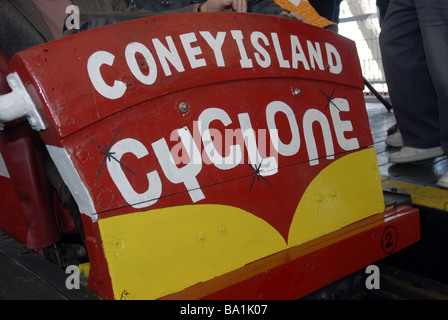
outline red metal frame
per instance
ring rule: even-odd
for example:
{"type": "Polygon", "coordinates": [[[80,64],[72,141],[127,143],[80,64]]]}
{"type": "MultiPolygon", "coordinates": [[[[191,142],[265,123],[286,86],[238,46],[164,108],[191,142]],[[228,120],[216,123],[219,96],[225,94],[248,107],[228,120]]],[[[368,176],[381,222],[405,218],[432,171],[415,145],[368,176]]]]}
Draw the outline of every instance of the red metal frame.
{"type": "MultiPolygon", "coordinates": [[[[113,299],[114,295],[98,220],[155,209],[189,205],[195,202],[184,184],[170,182],[160,161],[156,157],[153,142],[170,139],[170,134],[186,127],[194,134],[195,123],[206,108],[221,108],[232,121],[230,126],[217,125],[219,130],[239,128],[239,115],[249,117],[254,130],[267,129],[266,108],[271,102],[280,100],[291,108],[302,133],[306,111],[311,109],[332,120],[332,98],[338,98],[350,104],[349,112],[342,112],[342,120],[351,122],[354,129],[343,131],[345,141],[356,137],[359,147],[351,149],[340,145],[333,121],[328,121],[335,154],[326,154],[325,138],[320,132],[313,137],[319,158],[318,165],[311,165],[311,157],[303,145],[301,151],[280,158],[282,168],[296,167],[293,171],[285,170],[268,178],[270,184],[259,184],[255,193],[250,185],[255,172],[243,164],[226,171],[210,165],[197,177],[207,196],[199,200],[203,204],[220,204],[240,208],[268,222],[287,240],[292,220],[303,193],[316,176],[334,161],[373,145],[362,93],[363,84],[359,65],[352,62],[358,59],[354,44],[348,40],[317,28],[277,17],[223,14],[205,14],[192,25],[190,15],[170,15],[109,26],[56,41],[19,53],[10,63],[11,70],[19,74],[42,117],[47,129],[39,134],[47,147],[62,150],[66,161],[72,166],[91,201],[82,215],[87,247],[92,268],[88,285],[104,299],[113,299]],[[228,40],[221,49],[228,65],[220,67],[215,54],[203,36],[188,44],[203,50],[199,57],[207,57],[207,68],[189,66],[186,55],[195,51],[185,49],[181,58],[186,69],[169,75],[163,76],[159,60],[159,81],[153,85],[140,82],[135,75],[148,73],[148,59],[142,59],[141,53],[130,55],[140,71],[131,71],[125,52],[137,41],[144,42],[145,50],[153,49],[154,39],[164,41],[170,37],[177,48],[189,48],[181,39],[191,39],[192,30],[207,30],[214,36],[226,29],[228,40]],[[109,151],[126,137],[140,142],[149,153],[140,159],[126,151],[123,162],[136,173],[134,177],[125,170],[126,178],[137,193],[148,189],[147,173],[157,170],[163,185],[163,191],[154,205],[136,207],[129,203],[109,172],[101,172],[109,151]],[[265,48],[273,59],[271,69],[260,64],[244,69],[240,64],[242,53],[238,37],[231,39],[231,31],[243,30],[247,39],[258,32],[270,37],[271,44],[265,48]],[[327,49],[326,65],[321,68],[286,68],[276,65],[283,59],[293,61],[294,49],[286,48],[281,59],[276,46],[282,44],[291,46],[296,35],[304,44],[327,49]],[[96,89],[87,65],[98,52],[108,57],[113,56],[115,63],[105,60],[100,63],[102,81],[110,86],[116,81],[127,87],[122,97],[111,99],[96,89]],[[331,48],[337,48],[342,59],[340,72],[330,72],[331,48]],[[181,103],[187,103],[187,109],[181,109],[181,103]]],[[[419,210],[407,207],[400,207],[390,211],[372,216],[306,243],[255,261],[241,268],[165,297],[165,299],[296,299],[347,275],[419,240],[419,210]],[[384,241],[392,241],[393,247],[384,245],[384,241]],[[383,241],[383,233],[391,237],[383,241]]],[[[276,120],[277,127],[288,129],[279,133],[284,141],[289,141],[293,133],[289,131],[289,120],[284,116],[276,120]]],[[[261,52],[251,48],[252,57],[261,52]]],[[[168,148],[175,148],[172,140],[168,148]]]]}

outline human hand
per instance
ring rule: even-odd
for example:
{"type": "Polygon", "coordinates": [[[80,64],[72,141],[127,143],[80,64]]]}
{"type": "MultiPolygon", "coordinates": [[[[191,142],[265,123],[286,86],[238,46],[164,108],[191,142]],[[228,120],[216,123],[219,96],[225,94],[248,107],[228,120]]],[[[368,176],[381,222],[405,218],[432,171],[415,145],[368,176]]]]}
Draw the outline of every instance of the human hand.
{"type": "Polygon", "coordinates": [[[201,8],[201,12],[211,12],[222,11],[230,9],[237,12],[247,12],[247,0],[207,0],[206,2],[202,4],[201,8]]]}
{"type": "Polygon", "coordinates": [[[306,19],[304,18],[299,14],[295,12],[282,11],[279,15],[285,17],[289,18],[305,23],[307,23],[306,19]]]}

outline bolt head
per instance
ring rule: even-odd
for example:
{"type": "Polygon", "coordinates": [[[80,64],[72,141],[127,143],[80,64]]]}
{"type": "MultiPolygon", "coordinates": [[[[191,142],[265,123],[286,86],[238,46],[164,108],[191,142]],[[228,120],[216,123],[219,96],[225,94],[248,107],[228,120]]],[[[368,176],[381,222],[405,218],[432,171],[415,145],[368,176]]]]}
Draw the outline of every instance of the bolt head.
{"type": "Polygon", "coordinates": [[[188,112],[189,108],[189,107],[185,102],[181,102],[179,105],[179,110],[184,113],[188,112]]]}

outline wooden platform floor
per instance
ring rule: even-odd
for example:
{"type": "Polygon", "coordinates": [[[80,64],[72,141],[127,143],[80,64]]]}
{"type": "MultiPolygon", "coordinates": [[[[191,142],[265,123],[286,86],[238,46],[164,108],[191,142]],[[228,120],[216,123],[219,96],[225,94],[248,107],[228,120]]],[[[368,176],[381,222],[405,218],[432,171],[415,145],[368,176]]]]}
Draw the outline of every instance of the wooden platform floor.
{"type": "Polygon", "coordinates": [[[24,248],[26,247],[0,230],[0,301],[3,300],[100,300],[97,295],[87,288],[86,279],[80,279],[79,289],[73,289],[67,288],[66,282],[70,274],[66,274],[62,268],[39,255],[35,251],[24,248]]]}
{"type": "Polygon", "coordinates": [[[380,103],[366,103],[366,105],[375,146],[384,189],[404,193],[408,193],[412,198],[412,204],[440,210],[448,211],[448,190],[437,187],[436,183],[441,176],[448,171],[448,157],[444,156],[429,160],[406,164],[393,164],[389,163],[388,158],[390,154],[400,149],[386,146],[385,141],[387,134],[387,129],[396,123],[393,111],[389,111],[380,103]]]}

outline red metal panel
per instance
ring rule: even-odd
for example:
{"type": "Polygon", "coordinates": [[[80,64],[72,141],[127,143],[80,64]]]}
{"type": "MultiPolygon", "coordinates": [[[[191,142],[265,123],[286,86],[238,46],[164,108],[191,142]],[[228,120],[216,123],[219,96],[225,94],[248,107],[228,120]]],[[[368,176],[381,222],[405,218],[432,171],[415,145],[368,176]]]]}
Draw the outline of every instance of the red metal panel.
{"type": "Polygon", "coordinates": [[[26,123],[9,129],[0,135],[0,150],[10,176],[10,182],[3,186],[5,195],[14,193],[10,199],[3,198],[0,214],[3,219],[7,219],[5,228],[11,231],[10,235],[27,244],[27,248],[34,249],[46,247],[59,240],[59,234],[52,204],[52,193],[46,179],[42,155],[40,149],[41,145],[37,139],[37,134],[26,123]]]}
{"type": "MultiPolygon", "coordinates": [[[[24,244],[26,242],[27,234],[27,229],[19,199],[16,194],[5,162],[1,153],[0,154],[0,201],[1,205],[0,214],[0,230],[4,231],[24,244]]],[[[6,78],[8,67],[8,63],[9,59],[4,52],[0,50],[0,94],[5,94],[11,91],[7,83],[6,78]]],[[[5,149],[1,148],[3,144],[4,134],[0,134],[0,147],[5,153],[5,149]]]]}
{"type": "Polygon", "coordinates": [[[16,193],[15,192],[10,178],[0,176],[0,202],[2,205],[0,212],[0,229],[25,245],[27,237],[28,230],[25,222],[21,205],[16,193]]]}
{"type": "Polygon", "coordinates": [[[269,222],[286,238],[292,217],[301,195],[313,178],[330,163],[347,153],[373,144],[361,90],[363,86],[357,54],[353,42],[327,31],[283,18],[229,13],[203,14],[199,20],[189,14],[158,17],[109,26],[50,43],[22,52],[12,61],[11,70],[18,70],[23,81],[35,85],[28,87],[35,100],[42,100],[41,110],[48,129],[40,134],[48,144],[64,146],[91,196],[100,218],[122,213],[134,212],[142,208],[158,208],[195,202],[194,197],[205,198],[204,203],[228,204],[247,210],[269,222]],[[218,130],[224,138],[227,130],[233,130],[243,153],[240,165],[231,170],[221,170],[207,162],[193,184],[172,182],[161,173],[165,171],[153,151],[155,142],[166,142],[169,148],[179,152],[187,163],[186,151],[178,137],[179,128],[189,131],[206,162],[198,131],[198,121],[205,111],[212,116],[211,130],[218,130]],[[275,122],[281,142],[291,141],[293,126],[297,126],[300,148],[291,156],[276,155],[277,167],[287,174],[260,177],[255,170],[259,162],[250,161],[241,132],[243,122],[257,132],[267,132],[264,140],[257,136],[261,156],[268,157],[273,148],[267,123],[270,116],[275,122]],[[114,162],[110,155],[116,151],[117,142],[126,150],[120,161],[124,173],[134,192],[141,193],[149,190],[147,173],[155,171],[160,179],[161,193],[156,195],[157,203],[138,204],[138,209],[120,193],[110,175],[106,174],[106,163],[114,162]],[[335,125],[335,97],[348,107],[339,114],[340,121],[349,121],[353,127],[342,132],[344,140],[356,140],[356,147],[343,147],[335,125]],[[97,65],[104,88],[117,85],[113,92],[123,90],[123,96],[112,98],[94,85],[95,71],[88,71],[89,62],[100,59],[97,65]],[[331,136],[325,139],[318,124],[314,124],[315,134],[305,135],[312,130],[305,126],[305,112],[310,119],[317,115],[326,122],[331,136]],[[171,75],[158,56],[166,54],[161,45],[179,54],[180,60],[167,63],[171,75]],[[148,156],[138,158],[123,145],[132,138],[148,156]],[[250,194],[253,188],[257,190],[257,198],[277,199],[267,203],[254,201],[250,194]],[[289,109],[293,112],[294,124],[285,115],[289,109]],[[304,168],[300,170],[287,170],[293,166],[304,168]],[[223,125],[223,118],[228,118],[231,123],[223,125]],[[285,188],[268,188],[272,184],[285,188]],[[145,54],[134,54],[133,48],[145,54]],[[155,81],[146,85],[141,81],[155,81]],[[286,214],[275,215],[278,210],[286,214]],[[144,77],[153,75],[153,80],[144,77]],[[227,183],[236,180],[237,184],[227,183]]]}
{"type": "Polygon", "coordinates": [[[96,29],[55,42],[50,43],[19,53],[13,60],[11,71],[19,70],[22,76],[26,69],[30,74],[29,81],[35,85],[46,105],[60,136],[64,137],[80,129],[123,109],[175,91],[227,81],[258,78],[304,78],[331,82],[363,88],[360,69],[356,50],[350,40],[315,27],[278,17],[229,13],[203,13],[199,19],[193,14],[168,15],[127,22],[125,28],[120,24],[107,26],[108,30],[96,29]],[[115,80],[120,89],[125,85],[125,93],[118,99],[109,99],[94,90],[87,69],[88,59],[94,60],[99,51],[104,52],[101,73],[107,85],[113,86],[115,80]],[[155,61],[154,65],[140,54],[134,62],[141,69],[141,74],[153,76],[154,84],[143,84],[131,70],[126,59],[126,50],[132,51],[136,42],[155,61]],[[168,62],[171,74],[167,75],[156,53],[164,53],[154,47],[165,47],[178,54],[182,62],[174,67],[168,62]],[[221,47],[217,44],[213,48],[206,39],[214,38],[219,40],[218,32],[223,32],[223,42],[221,47]],[[321,67],[311,58],[309,52],[321,52],[323,58],[321,67]],[[336,48],[343,61],[338,62],[332,49],[336,48]],[[269,55],[269,65],[259,61],[265,61],[269,55]],[[297,53],[293,59],[292,52],[297,53]],[[202,35],[201,30],[207,31],[202,35]]]}
{"type": "MultiPolygon", "coordinates": [[[[123,144],[130,139],[138,140],[150,154],[140,159],[129,153],[119,160],[127,167],[123,171],[135,191],[141,193],[149,189],[147,174],[155,170],[160,178],[162,191],[158,200],[154,205],[150,202],[139,204],[144,208],[157,208],[183,204],[190,204],[193,200],[192,192],[187,191],[196,188],[180,183],[174,183],[164,176],[162,168],[153,150],[152,144],[165,138],[168,147],[184,155],[183,159],[189,164],[190,160],[186,155],[186,151],[177,137],[177,128],[188,128],[204,158],[206,153],[201,148],[201,137],[197,130],[198,119],[208,106],[225,111],[232,123],[225,127],[217,121],[211,125],[226,138],[226,130],[240,130],[239,116],[247,114],[255,131],[266,130],[266,140],[259,139],[258,144],[260,150],[266,147],[268,152],[273,149],[266,126],[266,106],[280,98],[285,105],[294,106],[294,114],[300,124],[307,109],[300,107],[303,100],[303,107],[318,101],[322,103],[318,108],[331,120],[330,109],[325,110],[326,99],[322,94],[319,98],[319,89],[330,93],[335,87],[338,97],[350,97],[352,112],[347,114],[346,119],[351,119],[355,129],[347,134],[354,138],[354,131],[361,147],[371,146],[371,137],[363,118],[361,93],[349,88],[321,83],[318,88],[311,82],[302,80],[278,80],[275,88],[271,88],[271,82],[253,80],[250,86],[243,81],[223,84],[211,91],[206,87],[185,90],[181,93],[154,99],[146,105],[121,112],[119,119],[112,117],[84,130],[80,134],[64,139],[63,144],[69,154],[75,155],[78,168],[96,202],[96,208],[101,218],[126,212],[137,212],[142,208],[132,208],[130,203],[114,191],[114,182],[108,173],[105,164],[101,171],[101,164],[105,158],[104,151],[97,146],[109,145],[113,142],[123,144]],[[178,106],[183,101],[187,103],[190,109],[186,115],[179,111],[178,106]],[[291,88],[302,88],[302,97],[295,97],[291,92],[291,88]],[[226,93],[241,92],[241,99],[226,93]],[[246,101],[250,100],[253,108],[248,108],[246,101]],[[239,87],[244,87],[244,92],[239,91],[239,87]]],[[[211,164],[203,164],[197,175],[198,186],[202,189],[195,192],[204,195],[203,203],[227,204],[244,209],[259,216],[273,225],[286,237],[291,220],[303,192],[316,175],[334,160],[327,159],[322,135],[316,134],[315,139],[319,156],[319,165],[312,166],[308,164],[310,159],[304,138],[299,151],[292,157],[278,156],[278,166],[282,172],[288,174],[265,176],[266,181],[258,180],[252,185],[254,178],[254,169],[245,163],[229,170],[222,170],[211,164]],[[276,199],[267,203],[253,201],[251,195],[256,193],[259,198],[276,199]],[[287,212],[291,214],[275,215],[274,212],[287,212]],[[270,185],[283,186],[288,188],[271,188],[270,185]],[[287,169],[302,167],[304,171],[287,169]]],[[[276,121],[282,141],[290,141],[292,135],[287,119],[284,115],[276,121]]],[[[346,154],[333,134],[332,141],[336,160],[346,154]]],[[[237,134],[242,150],[246,150],[241,133],[237,134]]],[[[242,161],[249,162],[248,154],[244,152],[242,161]]],[[[304,129],[299,123],[299,130],[302,134],[304,129]]],[[[117,152],[114,147],[110,152],[117,152]]]]}
{"type": "Polygon", "coordinates": [[[110,276],[107,265],[101,241],[101,236],[98,228],[98,224],[94,222],[88,217],[86,215],[82,215],[82,219],[85,235],[85,242],[86,248],[89,254],[89,260],[91,267],[89,272],[88,287],[98,294],[103,299],[113,300],[114,299],[110,276]]]}
{"type": "Polygon", "coordinates": [[[11,91],[7,83],[6,78],[8,67],[9,58],[1,49],[0,52],[0,94],[5,94],[11,91]]]}

